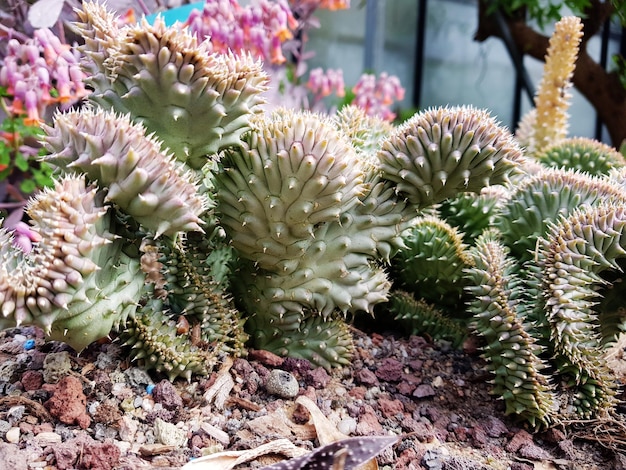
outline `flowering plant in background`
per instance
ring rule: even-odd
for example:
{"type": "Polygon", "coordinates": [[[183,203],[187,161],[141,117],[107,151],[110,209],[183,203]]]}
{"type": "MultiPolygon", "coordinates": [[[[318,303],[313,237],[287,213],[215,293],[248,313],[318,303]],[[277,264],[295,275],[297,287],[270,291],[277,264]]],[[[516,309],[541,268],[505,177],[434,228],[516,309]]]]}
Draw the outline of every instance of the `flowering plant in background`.
{"type": "Polygon", "coordinates": [[[86,96],[88,92],[83,83],[85,75],[80,69],[78,56],[69,45],[62,42],[50,29],[43,28],[34,30],[33,37],[20,40],[16,38],[9,39],[6,46],[6,54],[0,67],[0,104],[4,118],[0,126],[0,196],[0,200],[12,199],[14,202],[5,202],[0,207],[6,209],[21,208],[25,201],[25,195],[51,184],[50,171],[46,164],[38,161],[37,157],[41,151],[38,140],[41,136],[40,124],[50,117],[55,108],[66,109],[86,96]]]}
{"type": "Polygon", "coordinates": [[[383,72],[377,77],[372,74],[363,74],[359,79],[357,83],[352,90],[355,96],[351,103],[365,110],[368,115],[382,117],[384,120],[393,121],[397,115],[391,111],[391,107],[395,101],[403,100],[405,91],[397,77],[383,72]]]}
{"type": "Polygon", "coordinates": [[[372,74],[365,74],[361,76],[350,95],[346,98],[344,78],[342,70],[316,68],[307,73],[306,61],[313,56],[313,52],[305,50],[309,29],[320,26],[313,13],[318,9],[340,10],[349,8],[350,2],[345,0],[257,0],[244,7],[235,0],[207,0],[202,10],[193,9],[185,24],[199,40],[209,39],[214,52],[225,52],[232,51],[236,54],[247,53],[264,62],[266,71],[270,77],[269,105],[333,113],[337,107],[329,104],[329,99],[336,98],[341,100],[341,104],[354,104],[364,109],[368,115],[379,116],[391,122],[396,116],[391,110],[393,103],[404,98],[404,91],[397,77],[383,73],[378,77],[372,74]]]}

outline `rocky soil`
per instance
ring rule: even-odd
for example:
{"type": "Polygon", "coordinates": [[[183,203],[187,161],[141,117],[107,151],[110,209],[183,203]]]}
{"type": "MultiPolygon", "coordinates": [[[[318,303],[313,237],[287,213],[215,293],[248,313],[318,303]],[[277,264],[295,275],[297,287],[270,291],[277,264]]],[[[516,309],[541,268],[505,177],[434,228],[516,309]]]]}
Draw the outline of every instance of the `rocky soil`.
{"type": "MultiPolygon", "coordinates": [[[[357,355],[349,367],[330,373],[303,360],[283,359],[263,351],[251,351],[247,358],[238,359],[207,377],[170,381],[128,363],[125,352],[114,342],[97,343],[78,356],[61,343],[43,341],[41,331],[30,327],[0,331],[0,468],[17,470],[36,469],[122,469],[163,468],[178,469],[194,458],[222,451],[244,451],[285,437],[300,449],[311,450],[321,446],[321,430],[312,419],[312,410],[303,405],[306,396],[339,433],[350,436],[398,435],[398,442],[379,454],[377,461],[380,469],[475,470],[626,469],[626,427],[618,417],[609,420],[579,423],[534,434],[503,414],[503,404],[489,394],[489,376],[480,357],[469,344],[464,351],[456,351],[421,337],[403,338],[391,335],[365,334],[355,329],[357,355]]],[[[270,453],[250,460],[234,468],[259,468],[287,457],[270,453]]],[[[226,464],[212,468],[232,468],[226,464]]]]}

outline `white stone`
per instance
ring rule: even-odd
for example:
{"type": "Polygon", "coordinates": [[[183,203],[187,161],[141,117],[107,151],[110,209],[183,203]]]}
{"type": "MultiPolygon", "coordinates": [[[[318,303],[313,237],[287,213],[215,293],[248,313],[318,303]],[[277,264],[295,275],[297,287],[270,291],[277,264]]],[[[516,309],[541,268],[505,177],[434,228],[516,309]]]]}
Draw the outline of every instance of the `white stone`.
{"type": "Polygon", "coordinates": [[[164,445],[172,446],[179,448],[185,446],[187,441],[187,432],[183,429],[181,429],[172,424],[157,418],[154,423],[154,433],[157,441],[164,445]]]}
{"type": "Polygon", "coordinates": [[[6,442],[15,444],[19,442],[20,435],[20,431],[19,427],[13,427],[7,431],[5,436],[6,442]]]}
{"type": "Polygon", "coordinates": [[[46,447],[46,446],[58,444],[62,442],[62,437],[58,434],[54,432],[41,432],[35,436],[33,440],[42,447],[46,447]]]}

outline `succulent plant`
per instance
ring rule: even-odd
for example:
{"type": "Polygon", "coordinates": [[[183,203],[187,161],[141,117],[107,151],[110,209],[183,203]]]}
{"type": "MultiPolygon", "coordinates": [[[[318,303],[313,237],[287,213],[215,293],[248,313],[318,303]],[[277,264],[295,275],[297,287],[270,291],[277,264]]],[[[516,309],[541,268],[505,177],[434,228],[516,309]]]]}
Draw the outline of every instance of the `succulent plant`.
{"type": "Polygon", "coordinates": [[[558,143],[547,147],[542,151],[536,154],[536,158],[543,164],[549,167],[554,167],[572,169],[585,172],[592,175],[604,175],[609,174],[612,170],[622,168],[626,165],[626,161],[623,155],[614,148],[608,145],[589,138],[578,137],[576,138],[565,139],[558,143]]]}
{"type": "Polygon", "coordinates": [[[550,424],[554,413],[554,400],[548,378],[541,371],[547,367],[539,356],[541,348],[534,337],[529,332],[531,325],[525,324],[524,314],[528,307],[523,305],[524,297],[520,291],[524,286],[517,269],[515,258],[509,257],[509,251],[498,238],[499,232],[487,229],[476,241],[475,245],[471,250],[474,262],[467,275],[471,283],[467,288],[473,298],[469,306],[470,310],[474,315],[474,329],[486,340],[485,355],[488,359],[488,369],[494,373],[493,393],[504,399],[507,414],[513,413],[527,420],[533,426],[550,424]]]}
{"type": "Polygon", "coordinates": [[[438,308],[433,304],[429,303],[422,299],[416,299],[413,294],[397,289],[390,293],[388,305],[384,305],[388,310],[388,314],[392,314],[395,321],[401,325],[405,331],[412,335],[426,335],[436,340],[442,340],[449,341],[452,347],[457,348],[461,346],[466,338],[468,332],[466,326],[456,319],[452,318],[438,308]]]}
{"type": "Polygon", "coordinates": [[[412,125],[402,126],[382,140],[358,122],[364,122],[358,116],[347,135],[344,131],[349,111],[335,119],[300,111],[279,110],[251,121],[251,130],[243,136],[242,146],[222,151],[216,181],[218,202],[216,212],[239,256],[247,261],[241,268],[241,283],[233,286],[244,311],[252,316],[247,325],[257,347],[290,342],[290,336],[306,327],[307,318],[318,314],[331,323],[348,313],[373,312],[374,306],[387,300],[391,283],[384,266],[403,244],[401,233],[418,214],[419,209],[460,190],[480,190],[483,184],[504,182],[521,157],[519,149],[501,127],[485,113],[466,108],[431,110],[413,120],[412,125]],[[417,177],[434,182],[441,175],[443,159],[453,182],[449,188],[421,200],[405,200],[403,191],[419,192],[412,184],[417,177]],[[426,132],[416,122],[428,124],[434,140],[442,141],[442,151],[419,151],[414,134],[426,132]],[[409,142],[414,153],[407,155],[396,148],[407,148],[409,142]],[[372,151],[377,141],[379,152],[372,151]],[[277,331],[282,333],[284,340],[279,339],[277,331]],[[417,161],[424,162],[424,170],[417,161]],[[406,182],[397,184],[404,177],[406,182]]]}
{"type": "Polygon", "coordinates": [[[260,62],[246,55],[211,53],[209,42],[199,42],[196,37],[184,29],[166,27],[164,20],[158,17],[152,26],[144,18],[138,25],[118,27],[113,14],[100,5],[87,2],[79,14],[82,21],[75,26],[85,41],[82,52],[92,60],[88,67],[91,77],[87,82],[95,89],[89,98],[105,108],[112,108],[119,113],[130,114],[134,120],[142,123],[149,132],[153,132],[176,157],[194,169],[199,169],[206,163],[206,157],[229,145],[238,145],[241,134],[247,130],[249,118],[259,111],[263,101],[260,95],[267,87],[267,77],[260,62]]]}
{"type": "Polygon", "coordinates": [[[27,230],[34,246],[25,249],[14,245],[15,235],[1,228],[0,299],[4,327],[13,324],[32,324],[42,327],[49,338],[65,341],[79,351],[95,340],[107,336],[112,328],[124,322],[135,310],[143,288],[144,280],[137,261],[123,253],[124,244],[110,232],[110,215],[102,203],[102,194],[95,186],[87,185],[84,177],[69,175],[57,181],[54,188],[44,190],[31,200],[27,208],[30,224],[27,230]]]}
{"type": "Polygon", "coordinates": [[[134,124],[129,117],[110,112],[90,108],[56,115],[53,127],[46,127],[47,135],[45,142],[50,154],[44,157],[45,161],[66,171],[81,171],[91,180],[106,188],[105,202],[111,202],[157,235],[165,234],[171,236],[179,232],[201,230],[201,216],[207,208],[206,196],[200,193],[197,175],[181,164],[172,156],[161,151],[161,144],[156,138],[147,136],[142,124],[134,124]]]}
{"type": "Polygon", "coordinates": [[[548,225],[562,215],[566,215],[582,205],[592,205],[607,199],[623,199],[625,194],[623,188],[607,178],[595,177],[583,172],[550,168],[545,168],[518,181],[511,187],[494,219],[494,225],[500,229],[505,242],[516,256],[523,260],[532,258],[536,248],[538,238],[546,233],[548,225]]]}
{"type": "Polygon", "coordinates": [[[417,207],[423,208],[455,196],[460,192],[479,192],[484,187],[508,181],[509,173],[514,171],[522,158],[521,150],[509,132],[498,124],[486,111],[468,107],[431,109],[417,114],[398,127],[382,145],[379,155],[384,176],[397,184],[398,191],[417,207]]]}
{"type": "Polygon", "coordinates": [[[578,42],[579,22],[567,19],[558,29],[545,82],[523,145],[485,111],[463,106],[426,109],[397,127],[350,106],[331,116],[281,108],[264,114],[262,106],[268,79],[260,63],[245,55],[218,54],[184,30],[161,23],[121,26],[103,6],[85,2],[77,28],[86,41],[81,47],[92,93],[88,107],[59,114],[45,130],[46,162],[55,167],[56,185],[31,199],[24,224],[0,230],[0,325],[31,324],[42,326],[50,338],[64,340],[78,350],[113,331],[143,366],[176,378],[208,373],[223,356],[244,354],[248,336],[255,347],[305,359],[328,368],[349,363],[354,347],[346,317],[364,312],[393,314],[408,332],[423,333],[460,345],[468,330],[448,314],[468,300],[472,331],[483,339],[483,354],[494,377],[494,392],[505,400],[507,412],[519,415],[535,426],[551,425],[566,417],[590,417],[614,406],[616,389],[604,354],[624,328],[622,273],[624,245],[626,170],[614,153],[589,142],[564,140],[566,91],[578,42]],[[556,151],[561,165],[575,168],[546,168],[556,151]]]}
{"type": "Polygon", "coordinates": [[[463,293],[464,275],[464,270],[473,263],[466,250],[467,246],[463,242],[462,234],[438,216],[423,216],[412,221],[411,226],[401,233],[404,246],[398,249],[392,260],[391,267],[392,276],[397,286],[406,290],[427,301],[434,302],[440,306],[458,306],[463,293]]]}

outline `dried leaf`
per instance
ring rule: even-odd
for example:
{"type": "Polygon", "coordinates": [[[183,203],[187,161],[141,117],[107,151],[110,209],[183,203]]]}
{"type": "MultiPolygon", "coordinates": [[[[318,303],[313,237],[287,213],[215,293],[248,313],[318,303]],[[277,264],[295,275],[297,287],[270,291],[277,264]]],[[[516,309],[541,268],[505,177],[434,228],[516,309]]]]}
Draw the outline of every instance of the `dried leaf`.
{"type": "Polygon", "coordinates": [[[309,412],[317,433],[317,437],[320,444],[325,445],[340,440],[350,437],[340,432],[333,423],[329,421],[316,404],[309,398],[301,394],[296,400],[296,403],[298,403],[305,407],[309,412]]]}
{"type": "Polygon", "coordinates": [[[334,442],[318,448],[308,454],[264,467],[260,470],[325,470],[353,470],[365,462],[370,460],[387,447],[394,444],[399,440],[399,436],[365,436],[346,439],[334,442]]]}
{"type": "Polygon", "coordinates": [[[281,454],[290,457],[299,456],[306,452],[305,450],[297,447],[286,439],[279,439],[262,445],[253,449],[238,451],[227,451],[215,453],[192,460],[182,467],[182,470],[230,470],[238,465],[258,458],[263,455],[274,453],[281,454]]]}
{"type": "Polygon", "coordinates": [[[203,397],[205,401],[209,404],[213,402],[217,410],[224,410],[225,404],[234,385],[234,381],[229,371],[233,363],[232,358],[227,358],[224,362],[218,373],[218,375],[214,383],[205,393],[203,397]]]}
{"type": "Polygon", "coordinates": [[[28,15],[28,20],[34,28],[49,28],[53,27],[59,18],[64,4],[64,0],[38,0],[29,8],[28,15]]]}
{"type": "MultiPolygon", "coordinates": [[[[329,421],[316,404],[309,398],[301,394],[296,400],[296,403],[298,403],[305,407],[309,412],[317,433],[317,437],[320,444],[324,445],[349,438],[350,437],[340,432],[333,423],[329,421]]],[[[360,466],[357,470],[376,470],[379,468],[375,459],[371,459],[360,466]]]]}

